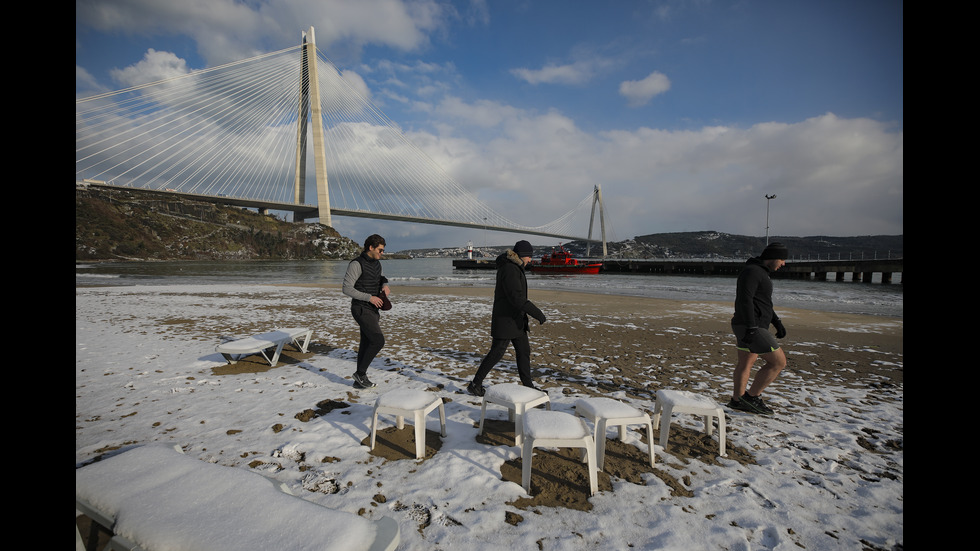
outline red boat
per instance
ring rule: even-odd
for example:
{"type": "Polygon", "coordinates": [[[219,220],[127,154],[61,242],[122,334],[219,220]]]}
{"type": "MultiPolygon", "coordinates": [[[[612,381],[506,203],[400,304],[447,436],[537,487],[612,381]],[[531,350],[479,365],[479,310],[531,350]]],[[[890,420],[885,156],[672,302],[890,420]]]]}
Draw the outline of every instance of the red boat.
{"type": "Polygon", "coordinates": [[[576,259],[560,245],[558,252],[553,249],[551,253],[543,255],[540,262],[532,261],[530,265],[532,271],[536,273],[590,274],[597,274],[602,266],[602,262],[587,262],[576,259]]]}

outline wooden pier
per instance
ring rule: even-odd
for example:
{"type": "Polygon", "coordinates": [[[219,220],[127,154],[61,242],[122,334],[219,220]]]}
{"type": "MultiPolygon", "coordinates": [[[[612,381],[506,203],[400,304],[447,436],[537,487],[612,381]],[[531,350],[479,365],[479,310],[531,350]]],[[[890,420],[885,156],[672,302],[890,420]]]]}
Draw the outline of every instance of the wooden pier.
{"type": "MultiPolygon", "coordinates": [[[[872,282],[873,274],[880,273],[882,284],[891,284],[895,273],[903,274],[903,258],[879,260],[788,260],[785,266],[772,276],[779,279],[828,280],[831,273],[835,281],[872,282]]],[[[728,276],[737,276],[745,261],[741,260],[652,259],[607,259],[602,261],[601,273],[626,273],[649,274],[728,276]]],[[[452,262],[455,269],[496,269],[495,260],[457,259],[452,262]]]]}

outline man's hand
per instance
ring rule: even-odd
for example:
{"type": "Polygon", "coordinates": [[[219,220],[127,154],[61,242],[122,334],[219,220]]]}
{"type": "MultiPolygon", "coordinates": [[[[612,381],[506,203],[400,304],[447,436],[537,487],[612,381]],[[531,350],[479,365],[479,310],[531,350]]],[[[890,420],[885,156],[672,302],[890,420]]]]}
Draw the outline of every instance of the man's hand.
{"type": "Polygon", "coordinates": [[[776,337],[780,339],[784,338],[786,336],[787,332],[785,328],[780,319],[777,318],[772,321],[773,326],[776,328],[776,337]]]}

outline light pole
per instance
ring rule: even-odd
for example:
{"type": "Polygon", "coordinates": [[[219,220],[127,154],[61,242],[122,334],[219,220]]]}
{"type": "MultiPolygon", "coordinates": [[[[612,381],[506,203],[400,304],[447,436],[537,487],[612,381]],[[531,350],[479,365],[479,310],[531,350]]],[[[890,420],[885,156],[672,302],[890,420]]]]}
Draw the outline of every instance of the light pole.
{"type": "Polygon", "coordinates": [[[767,204],[766,227],[766,245],[770,244],[769,243],[769,204],[772,199],[776,198],[776,194],[768,195],[768,194],[764,196],[767,200],[767,204]]]}

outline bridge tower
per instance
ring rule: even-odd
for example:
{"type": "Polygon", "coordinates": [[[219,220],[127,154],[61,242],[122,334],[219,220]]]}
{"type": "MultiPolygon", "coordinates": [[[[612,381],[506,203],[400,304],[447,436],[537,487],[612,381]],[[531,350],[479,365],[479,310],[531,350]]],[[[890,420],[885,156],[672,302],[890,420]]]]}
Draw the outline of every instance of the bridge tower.
{"type": "Polygon", "coordinates": [[[592,233],[596,206],[598,203],[600,218],[600,227],[602,239],[602,256],[604,259],[607,255],[607,245],[604,221],[604,211],[600,186],[596,185],[594,189],[592,206],[586,250],[586,257],[590,257],[591,253],[592,233]]]}
{"type": "Polygon", "coordinates": [[[313,146],[319,223],[332,227],[324,143],[324,131],[321,109],[314,28],[310,27],[308,31],[303,32],[303,37],[301,72],[301,86],[298,112],[296,165],[294,191],[294,202],[299,205],[305,201],[306,187],[306,163],[308,124],[312,122],[313,146]]]}

